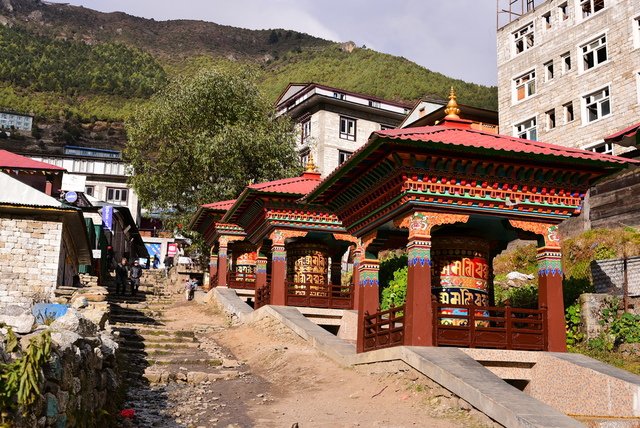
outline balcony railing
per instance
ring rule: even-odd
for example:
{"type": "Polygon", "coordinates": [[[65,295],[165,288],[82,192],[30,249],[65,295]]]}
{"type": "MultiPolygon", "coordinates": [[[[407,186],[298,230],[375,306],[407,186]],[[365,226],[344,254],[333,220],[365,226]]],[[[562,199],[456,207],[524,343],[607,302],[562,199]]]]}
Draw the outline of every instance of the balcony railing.
{"type": "Polygon", "coordinates": [[[353,293],[354,287],[350,285],[339,285],[323,284],[286,282],[286,298],[285,302],[286,306],[311,307],[334,309],[353,309],[353,293]]]}
{"type": "Polygon", "coordinates": [[[263,286],[256,289],[255,296],[255,308],[256,310],[261,307],[270,304],[271,288],[269,282],[263,286]]]}
{"type": "Polygon", "coordinates": [[[257,276],[255,273],[247,273],[227,272],[227,287],[237,289],[255,289],[255,287],[257,276]]]}
{"type": "Polygon", "coordinates": [[[478,347],[500,349],[547,351],[548,347],[547,312],[545,308],[539,310],[517,309],[509,306],[501,307],[480,307],[472,305],[455,305],[433,302],[433,317],[434,339],[436,346],[454,346],[474,348],[478,347]]]}
{"type": "Polygon", "coordinates": [[[364,321],[364,351],[371,351],[390,347],[403,345],[404,337],[404,306],[394,307],[385,311],[380,311],[371,315],[365,312],[364,321]]]}

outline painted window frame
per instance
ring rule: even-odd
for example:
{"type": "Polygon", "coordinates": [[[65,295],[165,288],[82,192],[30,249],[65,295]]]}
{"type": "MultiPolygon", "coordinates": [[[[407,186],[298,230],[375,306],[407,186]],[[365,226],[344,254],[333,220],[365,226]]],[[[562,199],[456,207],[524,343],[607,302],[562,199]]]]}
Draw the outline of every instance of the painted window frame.
{"type": "Polygon", "coordinates": [[[513,79],[513,102],[515,103],[520,102],[529,98],[535,95],[537,91],[536,78],[536,73],[535,68],[524,73],[513,79]]]}
{"type": "Polygon", "coordinates": [[[582,96],[582,102],[583,124],[590,124],[599,121],[612,115],[613,113],[611,93],[609,84],[596,90],[590,92],[582,96]],[[595,110],[595,117],[593,117],[593,113],[595,110]]]}
{"type": "Polygon", "coordinates": [[[520,138],[533,141],[537,141],[538,132],[537,127],[537,118],[538,117],[534,116],[529,118],[514,125],[514,135],[518,138],[520,138]]]}
{"type": "Polygon", "coordinates": [[[356,130],[357,120],[349,117],[344,116],[340,116],[339,131],[339,138],[344,139],[351,141],[356,141],[356,130]]]}

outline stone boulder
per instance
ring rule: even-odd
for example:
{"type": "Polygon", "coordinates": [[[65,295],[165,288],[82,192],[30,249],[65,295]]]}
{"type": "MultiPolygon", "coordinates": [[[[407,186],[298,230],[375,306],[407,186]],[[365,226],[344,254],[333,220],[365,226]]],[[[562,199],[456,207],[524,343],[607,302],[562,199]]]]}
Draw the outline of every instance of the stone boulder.
{"type": "Polygon", "coordinates": [[[76,333],[83,337],[91,337],[95,336],[99,329],[98,325],[82,314],[75,309],[69,308],[66,314],[56,319],[51,325],[51,328],[68,330],[76,333]]]}
{"type": "Polygon", "coordinates": [[[30,332],[33,328],[35,321],[35,317],[30,310],[31,309],[16,305],[9,305],[4,307],[0,307],[0,322],[12,327],[14,332],[23,334],[30,332]]]}

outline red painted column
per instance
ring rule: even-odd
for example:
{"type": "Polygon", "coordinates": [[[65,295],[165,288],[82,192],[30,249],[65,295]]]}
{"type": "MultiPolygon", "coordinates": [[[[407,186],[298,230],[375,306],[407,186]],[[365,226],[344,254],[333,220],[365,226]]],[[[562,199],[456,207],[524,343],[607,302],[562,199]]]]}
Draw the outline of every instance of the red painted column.
{"type": "Polygon", "coordinates": [[[210,254],[209,267],[209,284],[207,290],[217,286],[218,261],[218,254],[214,253],[213,248],[210,254]]]}
{"type": "Polygon", "coordinates": [[[271,304],[285,306],[286,304],[286,272],[287,268],[286,263],[286,252],[284,240],[281,242],[274,241],[272,245],[272,261],[271,284],[271,304]]]}
{"type": "Polygon", "coordinates": [[[434,346],[433,329],[433,316],[431,282],[431,261],[430,250],[431,244],[430,235],[415,235],[410,237],[407,247],[408,253],[408,267],[407,290],[405,307],[404,346],[434,346]]]}
{"type": "Polygon", "coordinates": [[[359,286],[357,310],[358,310],[358,322],[357,353],[364,352],[365,313],[372,314],[377,312],[379,308],[379,282],[378,278],[379,268],[379,261],[375,259],[363,259],[359,265],[359,286]]]}
{"type": "Polygon", "coordinates": [[[353,302],[354,306],[353,309],[359,310],[359,306],[360,302],[359,300],[360,292],[360,286],[359,282],[360,274],[359,267],[362,260],[362,248],[360,245],[356,245],[354,252],[354,261],[352,275],[353,295],[353,302]]]}
{"type": "Polygon", "coordinates": [[[223,236],[219,241],[218,264],[218,270],[217,287],[227,287],[228,256],[227,252],[228,248],[228,242],[227,238],[223,236]]]}
{"type": "Polygon", "coordinates": [[[539,291],[538,306],[540,310],[544,305],[547,309],[548,351],[555,352],[566,352],[565,307],[564,309],[562,282],[563,276],[561,259],[562,255],[560,247],[545,246],[538,249],[538,285],[539,291]]]}
{"type": "Polygon", "coordinates": [[[260,252],[258,252],[258,256],[256,262],[256,283],[255,288],[257,289],[266,285],[267,283],[267,264],[268,260],[266,256],[265,256],[260,252]]]}

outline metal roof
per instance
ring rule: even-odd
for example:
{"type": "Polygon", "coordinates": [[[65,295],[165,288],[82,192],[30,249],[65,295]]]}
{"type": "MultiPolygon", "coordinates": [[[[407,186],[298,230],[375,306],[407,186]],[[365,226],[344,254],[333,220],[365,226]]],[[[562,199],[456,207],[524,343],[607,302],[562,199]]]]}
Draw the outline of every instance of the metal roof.
{"type": "Polygon", "coordinates": [[[67,169],[43,162],[38,161],[4,150],[0,150],[0,168],[17,169],[27,169],[49,171],[65,171],[67,169]]]}

